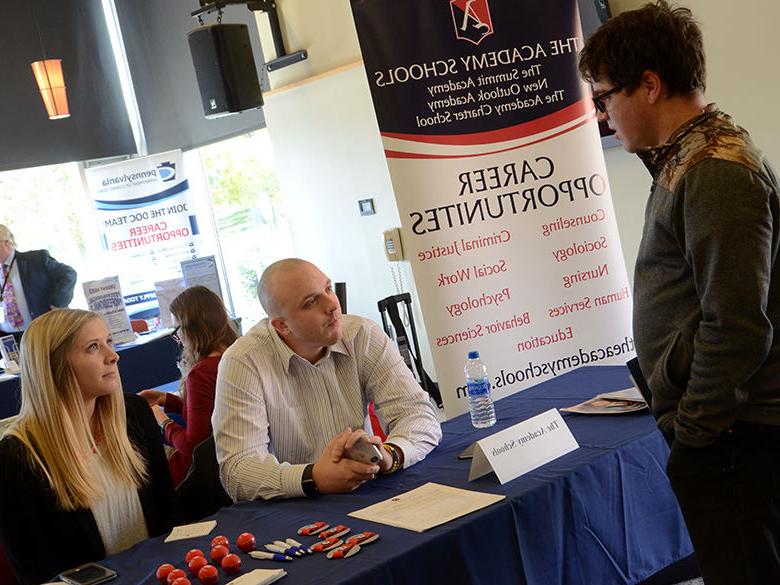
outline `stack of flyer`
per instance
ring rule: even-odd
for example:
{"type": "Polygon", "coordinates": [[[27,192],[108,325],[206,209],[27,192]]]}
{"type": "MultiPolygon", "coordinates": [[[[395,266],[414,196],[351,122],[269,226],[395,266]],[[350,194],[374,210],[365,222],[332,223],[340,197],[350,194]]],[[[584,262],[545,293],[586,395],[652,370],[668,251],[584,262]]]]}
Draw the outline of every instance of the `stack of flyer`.
{"type": "Polygon", "coordinates": [[[15,375],[20,373],[19,360],[19,349],[13,335],[7,335],[0,338],[0,354],[2,357],[4,368],[6,373],[15,375]]]}
{"type": "Polygon", "coordinates": [[[615,414],[636,412],[647,408],[647,404],[639,391],[636,387],[632,387],[618,391],[600,394],[582,403],[573,406],[561,408],[562,411],[584,414],[615,414]]]}

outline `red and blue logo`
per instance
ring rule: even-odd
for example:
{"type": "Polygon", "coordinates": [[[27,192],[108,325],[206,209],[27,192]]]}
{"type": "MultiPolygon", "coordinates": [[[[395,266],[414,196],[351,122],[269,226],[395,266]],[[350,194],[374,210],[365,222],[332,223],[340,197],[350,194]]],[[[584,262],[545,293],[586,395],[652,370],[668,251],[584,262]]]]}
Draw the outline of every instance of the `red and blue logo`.
{"type": "Polygon", "coordinates": [[[450,0],[450,5],[455,33],[457,39],[467,41],[477,45],[485,38],[494,32],[493,25],[488,4],[488,0],[450,0]]]}

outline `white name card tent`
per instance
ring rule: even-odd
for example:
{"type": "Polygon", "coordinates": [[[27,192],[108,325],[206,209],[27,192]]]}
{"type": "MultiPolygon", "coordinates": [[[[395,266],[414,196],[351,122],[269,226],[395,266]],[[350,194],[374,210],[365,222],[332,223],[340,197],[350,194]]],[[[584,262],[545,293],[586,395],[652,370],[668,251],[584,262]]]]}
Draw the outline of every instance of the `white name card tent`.
{"type": "Polygon", "coordinates": [[[501,484],[508,482],[561,456],[580,447],[557,409],[551,409],[545,412],[510,427],[480,440],[475,445],[469,477],[469,482],[494,471],[501,484]]]}

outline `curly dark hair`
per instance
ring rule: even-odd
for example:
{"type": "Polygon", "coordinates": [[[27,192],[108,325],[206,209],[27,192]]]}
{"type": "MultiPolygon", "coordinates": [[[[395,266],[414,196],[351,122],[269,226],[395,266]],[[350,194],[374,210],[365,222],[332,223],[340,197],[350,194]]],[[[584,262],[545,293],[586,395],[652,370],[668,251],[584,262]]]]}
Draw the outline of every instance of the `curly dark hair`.
{"type": "Polygon", "coordinates": [[[658,0],[639,9],[622,13],[605,23],[587,39],[579,58],[579,70],[584,79],[590,82],[605,79],[632,92],[640,85],[642,74],[648,70],[657,73],[666,86],[669,95],[687,94],[695,90],[704,90],[706,75],[702,33],[689,8],[673,7],[665,0],[658,0]]]}

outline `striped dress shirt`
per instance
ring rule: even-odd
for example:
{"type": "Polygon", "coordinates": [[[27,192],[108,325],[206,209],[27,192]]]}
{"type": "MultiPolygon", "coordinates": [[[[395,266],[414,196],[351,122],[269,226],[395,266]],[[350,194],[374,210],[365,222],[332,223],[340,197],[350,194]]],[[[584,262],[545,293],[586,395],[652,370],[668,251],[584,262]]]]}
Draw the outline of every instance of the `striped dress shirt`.
{"type": "Polygon", "coordinates": [[[296,354],[283,342],[267,318],[256,325],[225,352],[219,366],[215,407],[212,422],[222,483],[234,501],[304,496],[300,480],[306,465],[317,461],[327,443],[348,426],[357,429],[363,427],[368,403],[373,401],[382,426],[388,430],[386,441],[398,446],[404,452],[404,468],[423,459],[441,440],[441,429],[430,401],[402,359],[395,345],[373,321],[356,316],[342,315],[342,340],[330,347],[323,358],[314,365],[296,354]]]}

